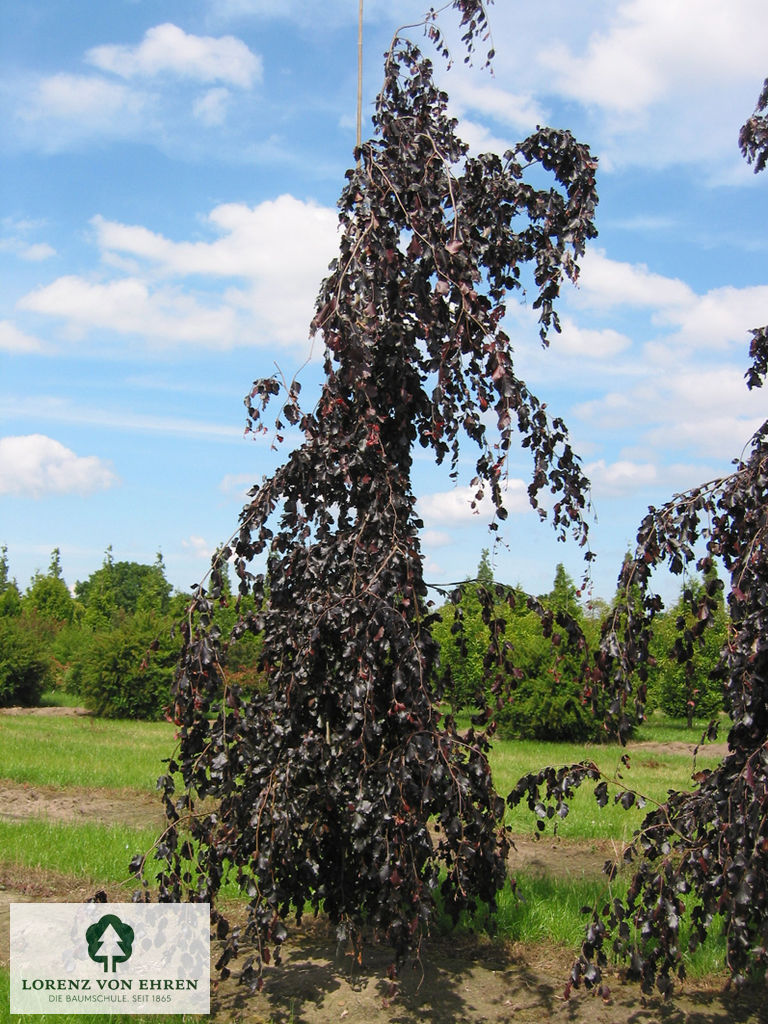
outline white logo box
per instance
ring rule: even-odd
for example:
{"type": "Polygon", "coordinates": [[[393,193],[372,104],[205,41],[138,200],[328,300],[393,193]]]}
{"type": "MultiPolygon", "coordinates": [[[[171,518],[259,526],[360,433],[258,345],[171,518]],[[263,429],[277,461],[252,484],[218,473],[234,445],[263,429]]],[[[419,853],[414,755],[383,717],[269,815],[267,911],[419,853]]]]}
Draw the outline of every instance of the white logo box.
{"type": "Polygon", "coordinates": [[[27,903],[10,905],[10,1013],[82,1014],[97,1013],[149,1014],[187,1013],[208,1014],[210,1010],[210,904],[84,903],[27,903]]]}

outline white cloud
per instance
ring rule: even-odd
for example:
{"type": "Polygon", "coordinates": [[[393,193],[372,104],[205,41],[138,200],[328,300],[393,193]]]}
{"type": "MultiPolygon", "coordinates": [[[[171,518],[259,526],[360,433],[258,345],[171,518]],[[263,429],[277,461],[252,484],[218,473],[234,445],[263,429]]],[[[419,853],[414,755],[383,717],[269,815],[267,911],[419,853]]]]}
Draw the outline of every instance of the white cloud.
{"type": "Polygon", "coordinates": [[[295,267],[300,276],[308,265],[314,274],[319,259],[330,261],[336,246],[338,218],[334,210],[309,201],[305,202],[286,194],[252,207],[237,202],[216,206],[207,218],[209,223],[222,237],[212,242],[174,242],[141,226],[124,225],[96,216],[92,222],[102,248],[108,251],[116,250],[154,263],[165,273],[177,275],[198,274],[216,276],[257,277],[272,272],[276,262],[281,268],[295,267]]]}
{"type": "Polygon", "coordinates": [[[702,457],[726,460],[735,456],[765,418],[764,397],[758,393],[747,391],[740,371],[727,366],[696,370],[683,357],[675,362],[675,353],[665,349],[663,363],[648,363],[646,375],[635,385],[622,392],[609,392],[599,398],[576,407],[573,414],[589,422],[593,431],[602,431],[615,437],[631,432],[633,443],[624,453],[629,458],[645,461],[652,452],[660,459],[674,452],[686,451],[702,457]]]}
{"type": "Polygon", "coordinates": [[[561,321],[562,330],[560,334],[553,333],[550,337],[550,345],[555,356],[566,356],[590,359],[600,359],[617,355],[631,346],[632,342],[627,336],[611,328],[596,329],[582,328],[565,316],[561,321]]]}
{"type": "Polygon", "coordinates": [[[0,237],[0,251],[9,252],[15,254],[22,260],[35,263],[44,261],[56,255],[56,250],[46,242],[32,243],[26,239],[26,233],[38,226],[21,222],[15,223],[11,218],[7,218],[3,226],[7,226],[11,233],[4,237],[0,237]]]}
{"type": "Polygon", "coordinates": [[[579,287],[570,297],[574,305],[600,309],[608,309],[621,306],[639,308],[686,308],[696,300],[695,292],[680,279],[666,277],[652,271],[644,264],[635,264],[609,259],[603,250],[590,249],[580,261],[579,287]]]}
{"type": "Polygon", "coordinates": [[[92,282],[80,277],[69,275],[57,279],[49,285],[41,287],[21,298],[17,304],[20,309],[62,318],[76,335],[92,329],[99,329],[159,339],[170,343],[191,342],[213,347],[227,347],[235,343],[237,335],[235,312],[225,306],[211,308],[203,306],[193,297],[173,289],[162,289],[152,292],[143,280],[128,278],[105,283],[92,282]]]}
{"type": "Polygon", "coordinates": [[[446,532],[433,529],[424,529],[420,535],[422,544],[427,547],[436,548],[449,546],[453,541],[452,536],[446,532]]]}
{"type": "Polygon", "coordinates": [[[56,255],[56,251],[53,247],[46,243],[37,243],[26,246],[20,250],[20,254],[21,258],[30,262],[41,262],[56,255]]]}
{"type": "Polygon", "coordinates": [[[459,74],[450,81],[450,104],[463,116],[469,111],[489,117],[514,129],[515,133],[531,133],[538,125],[548,123],[549,113],[530,93],[518,94],[495,85],[480,84],[475,77],[459,74]]]}
{"type": "Polygon", "coordinates": [[[750,416],[743,414],[731,413],[725,410],[711,410],[708,414],[704,413],[686,420],[676,419],[672,424],[663,424],[647,432],[647,441],[661,451],[669,444],[669,435],[674,434],[677,448],[694,451],[704,456],[725,461],[740,455],[756,431],[765,420],[764,415],[750,416]]]}
{"type": "MultiPolygon", "coordinates": [[[[177,158],[181,152],[201,153],[203,144],[192,128],[194,124],[214,128],[223,124],[229,109],[230,89],[249,90],[263,78],[262,59],[234,36],[213,37],[189,35],[173,24],[164,24],[148,30],[139,46],[98,46],[87,52],[84,59],[95,68],[91,73],[60,72],[11,84],[16,131],[25,145],[54,152],[95,139],[102,145],[106,139],[138,139],[151,142],[177,158]],[[196,96],[190,94],[190,84],[216,86],[196,96]],[[119,75],[123,81],[110,76],[119,75]]],[[[238,140],[238,159],[242,159],[243,139],[238,140]]],[[[224,142],[216,154],[221,159],[226,147],[224,142]]]]}
{"type": "Polygon", "coordinates": [[[85,60],[104,71],[112,72],[124,78],[145,77],[168,73],[204,82],[224,82],[246,89],[261,80],[263,68],[261,57],[255,54],[240,40],[232,36],[204,37],[188,34],[176,25],[166,23],[149,29],[138,46],[112,45],[97,46],[87,52],[85,60]]]}
{"type": "Polygon", "coordinates": [[[496,48],[494,88],[531,101],[531,109],[541,108],[547,116],[541,122],[566,124],[600,156],[602,172],[629,165],[660,167],[683,163],[698,164],[698,177],[714,183],[723,181],[740,162],[735,141],[739,125],[751,111],[766,72],[764,40],[768,34],[768,6],[761,0],[678,0],[664,4],[658,0],[585,0],[577,6],[567,0],[550,0],[524,11],[519,4],[496,4],[488,11],[496,48]]]}
{"type": "Polygon", "coordinates": [[[99,75],[85,75],[62,72],[27,83],[16,83],[16,93],[13,103],[15,119],[13,125],[23,145],[46,152],[57,152],[96,138],[102,146],[108,140],[157,135],[162,130],[157,121],[157,113],[162,105],[159,98],[120,82],[110,81],[99,75]]]}
{"type": "Polygon", "coordinates": [[[193,535],[181,541],[182,547],[191,553],[196,558],[209,560],[214,551],[214,546],[210,545],[204,538],[198,535],[193,535]]]}
{"type": "Polygon", "coordinates": [[[92,222],[100,246],[108,259],[127,257],[146,262],[155,273],[170,276],[234,277],[246,280],[245,287],[229,289],[225,301],[247,324],[241,339],[243,343],[278,341],[283,344],[304,344],[307,338],[317,290],[337,249],[337,213],[333,210],[286,194],[253,207],[237,203],[216,206],[207,220],[220,237],[213,241],[174,242],[141,226],[119,224],[97,216],[92,222]]]}
{"type": "Polygon", "coordinates": [[[0,351],[20,353],[44,352],[46,347],[40,340],[22,331],[8,320],[0,321],[0,351]]]}
{"type": "Polygon", "coordinates": [[[73,121],[84,118],[91,128],[99,127],[111,129],[116,119],[139,113],[143,104],[143,98],[120,83],[110,82],[100,77],[60,73],[41,80],[22,109],[22,114],[27,120],[58,119],[73,121]]]}
{"type": "MultiPolygon", "coordinates": [[[[701,295],[680,279],[667,277],[652,271],[645,265],[611,260],[600,250],[585,254],[578,289],[568,294],[573,307],[601,311],[622,308],[646,309],[654,327],[667,329],[665,333],[647,346],[647,353],[663,360],[665,351],[678,359],[680,346],[700,351],[704,347],[723,350],[734,344],[747,348],[748,331],[768,322],[768,284],[740,288],[728,286],[713,289],[701,295]]],[[[573,344],[589,349],[590,331],[582,338],[583,330],[577,328],[573,344]]],[[[604,330],[599,332],[607,345],[613,332],[604,330]]],[[[622,335],[616,335],[617,353],[622,335]]],[[[569,327],[563,332],[567,339],[569,327]]]]}
{"type": "Polygon", "coordinates": [[[0,438],[0,494],[39,498],[48,494],[78,493],[84,495],[111,487],[116,481],[115,475],[104,461],[95,456],[79,456],[59,442],[44,435],[35,434],[0,438]]]}
{"type": "Polygon", "coordinates": [[[765,71],[765,35],[768,30],[768,10],[762,0],[740,0],[727,4],[717,0],[677,0],[673,3],[660,3],[656,0],[628,0],[612,9],[613,16],[610,25],[592,35],[585,53],[574,55],[563,41],[539,55],[542,63],[549,67],[558,86],[569,97],[626,115],[640,112],[673,90],[696,93],[701,87],[748,79],[759,83],[765,71]]]}
{"type": "Polygon", "coordinates": [[[242,441],[243,430],[232,424],[221,424],[201,419],[156,415],[149,413],[139,413],[108,407],[95,407],[50,395],[40,394],[24,398],[0,397],[0,416],[58,423],[88,424],[101,429],[111,429],[128,432],[138,432],[190,438],[201,438],[221,442],[242,441]]]}
{"type": "Polygon", "coordinates": [[[768,323],[768,285],[741,288],[728,286],[711,290],[683,307],[661,310],[655,319],[657,323],[678,326],[679,330],[671,340],[684,339],[694,346],[722,347],[732,342],[742,344],[746,352],[748,333],[752,328],[768,323]]]}
{"type": "Polygon", "coordinates": [[[643,487],[655,483],[658,479],[658,471],[655,465],[648,463],[639,463],[626,460],[621,460],[608,464],[602,459],[584,466],[584,470],[592,485],[594,495],[616,496],[630,494],[643,487]]]}
{"type": "Polygon", "coordinates": [[[252,487],[255,481],[253,473],[241,473],[237,474],[228,474],[223,477],[219,484],[219,488],[224,494],[235,496],[239,499],[243,500],[247,497],[247,493],[252,487]]]}
{"type": "Polygon", "coordinates": [[[468,145],[470,154],[475,155],[482,153],[493,153],[502,154],[514,146],[514,141],[494,135],[487,126],[462,117],[459,122],[457,133],[459,138],[468,145]]]}
{"type": "Polygon", "coordinates": [[[193,104],[193,115],[204,124],[209,127],[223,124],[226,118],[230,92],[226,88],[218,87],[208,91],[193,104]]]}
{"type": "MultiPolygon", "coordinates": [[[[419,515],[429,524],[465,524],[477,519],[482,522],[488,522],[493,515],[493,505],[487,489],[483,498],[479,501],[474,498],[479,488],[470,486],[462,486],[446,492],[438,492],[422,496],[418,500],[419,515]],[[475,501],[476,509],[472,509],[472,501],[475,501]]],[[[514,514],[523,514],[531,511],[527,491],[527,485],[520,479],[509,479],[503,483],[502,489],[504,504],[508,512],[514,514]]]]}
{"type": "Polygon", "coordinates": [[[648,213],[643,213],[624,218],[617,218],[610,221],[610,227],[633,232],[644,233],[667,231],[675,227],[676,222],[672,217],[664,215],[656,215],[648,213]]]}

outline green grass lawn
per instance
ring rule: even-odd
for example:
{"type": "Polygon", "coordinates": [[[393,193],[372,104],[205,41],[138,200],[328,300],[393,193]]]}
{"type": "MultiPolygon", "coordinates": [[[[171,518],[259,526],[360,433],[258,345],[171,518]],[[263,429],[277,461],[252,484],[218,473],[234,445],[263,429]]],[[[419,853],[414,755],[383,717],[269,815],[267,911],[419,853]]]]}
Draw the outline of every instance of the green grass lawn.
{"type": "MultiPolygon", "coordinates": [[[[62,787],[90,787],[155,791],[157,778],[165,769],[163,759],[169,757],[175,748],[175,728],[172,724],[108,720],[84,716],[51,717],[18,715],[0,717],[0,776],[21,783],[62,787]]],[[[651,801],[664,802],[669,789],[690,789],[693,761],[689,753],[610,745],[548,744],[532,741],[496,741],[490,757],[497,792],[506,795],[522,775],[546,765],[558,766],[587,760],[594,761],[608,778],[617,778],[617,785],[610,788],[611,796],[622,793],[621,785],[633,789],[651,801]],[[629,754],[629,766],[620,763],[623,754],[629,754]]],[[[611,798],[607,806],[599,809],[593,795],[594,784],[586,783],[570,802],[570,812],[564,820],[557,819],[557,832],[564,838],[588,840],[610,838],[620,841],[629,839],[647,811],[634,806],[628,812],[611,798]]],[[[637,739],[663,744],[674,741],[696,744],[704,727],[699,723],[689,731],[684,724],[655,715],[642,728],[637,739]]],[[[516,833],[535,832],[536,822],[525,802],[507,813],[507,822],[516,833]]],[[[697,768],[714,767],[718,760],[703,747],[697,756],[697,768]]],[[[48,856],[58,857],[54,843],[48,856]]],[[[5,826],[12,832],[26,825],[5,826]]],[[[111,841],[104,841],[104,851],[112,848],[111,841]]],[[[60,828],[82,828],[86,826],[56,826],[60,828]]],[[[9,833],[3,846],[8,849],[9,833]]]]}
{"type": "Polygon", "coordinates": [[[112,720],[81,716],[0,715],[0,777],[23,783],[69,787],[127,788],[155,791],[157,779],[166,770],[161,760],[172,755],[175,744],[175,726],[165,722],[137,722],[112,720]]]}
{"type": "MultiPolygon", "coordinates": [[[[145,723],[66,716],[56,717],[18,715],[0,717],[0,777],[37,785],[154,791],[156,779],[175,746],[174,727],[166,723],[145,723]]],[[[135,885],[127,870],[132,855],[149,850],[158,834],[153,829],[103,824],[74,824],[35,820],[19,822],[0,822],[0,861],[17,866],[46,869],[93,883],[95,887],[124,884],[128,895],[135,885]]],[[[624,785],[662,802],[669,788],[689,789],[692,763],[690,754],[611,745],[587,746],[498,740],[490,756],[497,790],[505,795],[522,775],[548,764],[559,765],[592,759],[609,777],[621,769],[624,785]],[[621,755],[629,751],[630,768],[621,767],[621,755]]],[[[581,907],[593,906],[606,898],[608,882],[602,878],[569,880],[533,877],[519,872],[517,897],[508,891],[501,894],[493,929],[502,938],[524,942],[548,942],[576,950],[582,937],[585,920],[581,907]]],[[[612,802],[601,810],[594,799],[591,783],[575,795],[568,818],[558,822],[558,834],[566,840],[629,839],[645,812],[634,808],[627,812],[612,802]]],[[[655,717],[640,732],[640,741],[697,743],[703,727],[686,730],[685,725],[655,717]]],[[[688,968],[693,975],[703,975],[722,968],[722,951],[717,945],[696,954],[688,968]]],[[[508,813],[508,822],[516,833],[534,834],[536,820],[525,804],[508,813]]],[[[488,928],[487,912],[480,911],[471,919],[463,919],[461,928],[488,928]]],[[[702,749],[696,767],[714,766],[717,759],[702,749]]],[[[228,898],[237,895],[231,883],[224,891],[228,898]]]]}
{"type": "MultiPolygon", "coordinates": [[[[547,765],[558,767],[583,761],[593,761],[608,779],[616,779],[616,784],[609,786],[610,799],[607,806],[599,808],[593,794],[595,783],[585,782],[569,803],[570,810],[566,819],[558,820],[557,833],[565,838],[582,839],[608,838],[627,840],[654,802],[663,803],[670,789],[690,790],[693,763],[690,755],[685,753],[647,752],[630,746],[623,748],[614,745],[582,746],[571,744],[545,744],[528,741],[509,741],[496,743],[490,757],[496,789],[505,796],[523,775],[547,765]],[[614,802],[614,796],[624,791],[621,787],[632,789],[649,801],[645,809],[635,806],[627,810],[614,802]],[[624,766],[620,760],[624,754],[629,754],[629,764],[624,766]]],[[[524,802],[508,812],[507,823],[516,831],[532,831],[535,827],[534,817],[524,802]]],[[[696,763],[698,769],[715,767],[719,759],[703,750],[699,753],[696,763]]]]}
{"type": "Polygon", "coordinates": [[[153,846],[158,834],[156,829],[140,829],[119,825],[105,825],[89,823],[68,824],[44,820],[32,820],[21,822],[0,822],[0,847],[2,861],[29,868],[41,868],[63,874],[76,876],[79,881],[92,884],[96,888],[106,885],[126,884],[127,899],[137,886],[128,869],[128,865],[135,854],[145,852],[153,846]]]}

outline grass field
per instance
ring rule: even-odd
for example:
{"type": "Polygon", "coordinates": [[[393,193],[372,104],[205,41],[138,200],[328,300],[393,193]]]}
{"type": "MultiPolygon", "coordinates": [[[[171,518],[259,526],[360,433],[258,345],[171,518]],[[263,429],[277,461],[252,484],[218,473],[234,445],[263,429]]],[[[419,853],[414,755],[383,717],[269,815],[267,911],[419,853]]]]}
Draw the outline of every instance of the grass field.
{"type": "MultiPolygon", "coordinates": [[[[99,720],[84,716],[0,715],[0,777],[17,783],[63,791],[73,788],[120,792],[123,800],[151,793],[174,746],[174,727],[166,723],[142,723],[99,720]]],[[[134,886],[126,867],[134,853],[150,849],[158,828],[87,822],[56,821],[40,818],[17,821],[0,820],[0,867],[49,871],[100,887],[123,886],[127,900],[134,886]]],[[[654,747],[630,746],[630,769],[621,767],[621,747],[497,742],[491,759],[498,791],[505,794],[521,775],[547,764],[564,764],[589,759],[610,775],[622,768],[622,784],[662,801],[669,788],[689,788],[692,763],[690,754],[680,749],[681,744],[695,744],[701,736],[701,725],[687,731],[682,724],[660,720],[645,725],[639,739],[654,747]],[[667,753],[662,745],[672,744],[674,749],[667,753]]],[[[582,908],[604,900],[608,885],[604,877],[573,879],[538,877],[523,871],[517,876],[518,894],[502,892],[492,929],[498,939],[523,943],[546,943],[577,950],[585,926],[582,908]]],[[[571,812],[558,828],[562,841],[572,843],[629,838],[645,812],[634,808],[628,812],[612,803],[600,810],[587,786],[572,802],[571,812]]],[[[699,952],[688,968],[692,975],[706,975],[721,968],[722,952],[717,946],[699,952]]],[[[510,812],[509,821],[514,833],[533,835],[535,822],[525,805],[510,812]]],[[[484,931],[489,925],[486,913],[480,912],[459,924],[464,933],[484,931]]],[[[0,972],[0,1021],[7,1003],[8,972],[0,972]]],[[[55,1016],[14,1017],[14,1021],[54,1021],[64,1024],[75,1017],[55,1016]]],[[[703,749],[696,766],[713,766],[717,759],[703,749]]],[[[159,1019],[178,1024],[193,1018],[167,1016],[159,1019]]],[[[119,1016],[94,1016],[91,1020],[124,1020],[119,1016]]],[[[136,1024],[144,1018],[132,1016],[123,1018],[136,1024]]]]}
{"type": "Polygon", "coordinates": [[[1,777],[37,785],[93,787],[116,789],[125,788],[154,791],[158,777],[163,771],[162,759],[170,756],[174,746],[175,726],[164,722],[136,722],[99,719],[89,716],[39,716],[16,715],[3,717],[0,726],[2,733],[1,777]]]}

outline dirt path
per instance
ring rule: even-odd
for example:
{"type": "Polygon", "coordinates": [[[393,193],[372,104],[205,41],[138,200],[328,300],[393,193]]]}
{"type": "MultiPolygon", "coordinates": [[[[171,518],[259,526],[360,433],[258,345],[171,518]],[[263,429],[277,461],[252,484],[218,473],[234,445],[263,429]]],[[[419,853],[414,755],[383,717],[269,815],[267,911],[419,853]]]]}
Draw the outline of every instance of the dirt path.
{"type": "Polygon", "coordinates": [[[22,715],[31,715],[45,717],[91,716],[94,713],[85,708],[79,707],[68,707],[50,706],[32,707],[12,706],[8,707],[0,708],[0,715],[9,715],[13,716],[22,715]]]}
{"type": "Polygon", "coordinates": [[[627,745],[626,749],[629,754],[639,756],[651,755],[655,753],[678,754],[693,756],[697,747],[700,756],[712,757],[722,760],[726,755],[728,751],[727,743],[709,743],[702,745],[680,741],[672,741],[665,743],[653,741],[645,741],[643,742],[632,742],[627,745]]]}
{"type": "Polygon", "coordinates": [[[68,823],[86,821],[128,825],[133,827],[162,826],[164,819],[163,809],[158,795],[138,790],[113,790],[78,787],[62,788],[50,786],[38,786],[0,778],[0,820],[19,821],[40,818],[68,823]]]}
{"type": "MultiPolygon", "coordinates": [[[[73,788],[62,789],[50,786],[37,786],[0,779],[0,820],[19,821],[41,818],[68,823],[83,821],[91,821],[139,827],[153,826],[162,829],[165,820],[159,797],[155,794],[140,791],[73,788]]],[[[510,867],[513,874],[523,869],[536,875],[563,878],[595,877],[601,875],[605,861],[620,856],[621,852],[610,840],[569,841],[548,835],[537,840],[529,835],[514,836],[515,847],[510,854],[510,867]]]]}

